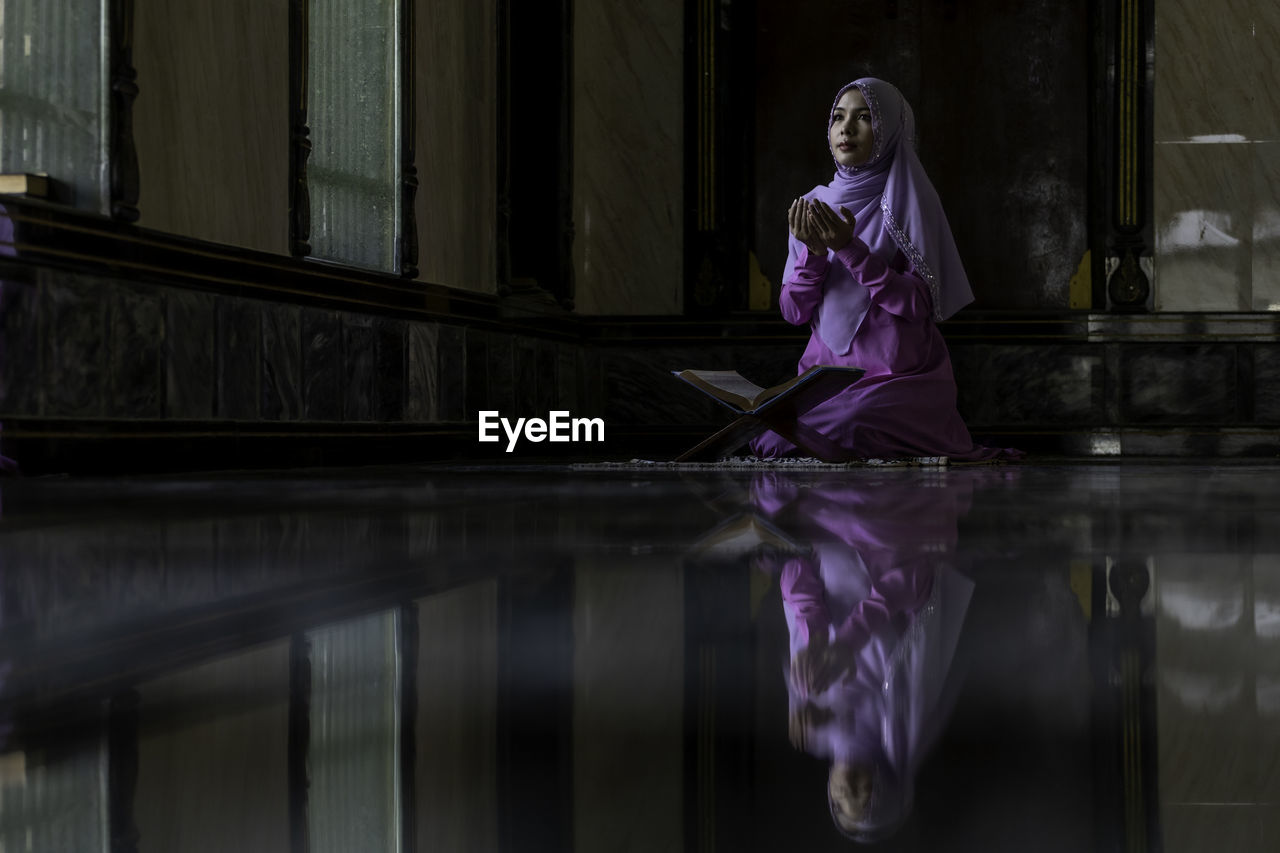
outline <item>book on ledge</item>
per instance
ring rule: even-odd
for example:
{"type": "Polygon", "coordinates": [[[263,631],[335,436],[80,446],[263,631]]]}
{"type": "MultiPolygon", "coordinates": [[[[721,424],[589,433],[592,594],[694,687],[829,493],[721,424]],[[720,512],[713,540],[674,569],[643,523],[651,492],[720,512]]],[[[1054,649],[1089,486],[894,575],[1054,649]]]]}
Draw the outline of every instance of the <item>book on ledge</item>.
{"type": "Polygon", "coordinates": [[[818,365],[780,384],[767,388],[763,388],[751,382],[734,370],[692,370],[672,371],[673,375],[741,414],[757,414],[825,377],[838,381],[840,387],[847,387],[865,372],[862,368],[818,365]]]}
{"type": "Polygon", "coordinates": [[[35,198],[48,198],[50,194],[50,179],[44,173],[5,173],[0,175],[0,194],[9,195],[23,195],[35,198]]]}

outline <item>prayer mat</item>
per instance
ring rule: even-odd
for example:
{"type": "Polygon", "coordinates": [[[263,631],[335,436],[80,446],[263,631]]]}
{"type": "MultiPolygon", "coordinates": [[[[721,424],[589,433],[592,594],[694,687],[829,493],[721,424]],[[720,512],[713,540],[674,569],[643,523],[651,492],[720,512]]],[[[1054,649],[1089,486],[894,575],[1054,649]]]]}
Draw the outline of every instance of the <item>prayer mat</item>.
{"type": "Polygon", "coordinates": [[[636,458],[626,462],[581,463],[572,465],[572,470],[638,470],[651,471],[662,470],[685,471],[740,471],[755,470],[820,471],[892,467],[921,467],[934,468],[947,467],[951,462],[944,456],[902,458],[898,459],[865,459],[834,463],[828,463],[814,457],[789,457],[770,459],[744,456],[726,458],[709,462],[654,461],[636,458]]]}

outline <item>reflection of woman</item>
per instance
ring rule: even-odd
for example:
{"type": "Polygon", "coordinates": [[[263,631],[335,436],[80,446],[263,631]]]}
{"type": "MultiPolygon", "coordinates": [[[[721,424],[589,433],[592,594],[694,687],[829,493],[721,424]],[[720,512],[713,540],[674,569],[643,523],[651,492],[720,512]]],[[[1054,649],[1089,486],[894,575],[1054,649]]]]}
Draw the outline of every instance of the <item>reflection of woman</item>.
{"type": "Polygon", "coordinates": [[[777,566],[790,638],[789,701],[792,744],[829,762],[828,801],[834,823],[848,837],[865,843],[888,837],[906,820],[912,804],[914,775],[949,711],[950,700],[944,688],[973,584],[947,565],[956,542],[956,521],[968,507],[968,481],[954,478],[933,482],[837,481],[806,487],[771,473],[757,478],[752,487],[753,503],[790,531],[814,541],[812,553],[787,558],[777,566]]]}

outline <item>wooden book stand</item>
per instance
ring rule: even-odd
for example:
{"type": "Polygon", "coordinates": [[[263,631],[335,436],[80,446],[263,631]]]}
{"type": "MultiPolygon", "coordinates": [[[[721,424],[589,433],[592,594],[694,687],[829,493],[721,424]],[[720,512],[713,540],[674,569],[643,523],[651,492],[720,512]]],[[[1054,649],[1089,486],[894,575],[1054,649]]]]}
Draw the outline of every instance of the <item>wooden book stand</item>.
{"type": "Polygon", "coordinates": [[[702,382],[697,382],[676,371],[676,376],[707,394],[739,415],[734,421],[679,456],[675,461],[713,461],[727,455],[766,430],[772,430],[794,444],[802,451],[825,462],[842,462],[852,458],[850,453],[819,432],[800,423],[799,419],[810,410],[844,390],[863,375],[863,369],[829,366],[818,366],[777,388],[762,392],[766,397],[759,405],[749,408],[728,400],[702,382]]]}

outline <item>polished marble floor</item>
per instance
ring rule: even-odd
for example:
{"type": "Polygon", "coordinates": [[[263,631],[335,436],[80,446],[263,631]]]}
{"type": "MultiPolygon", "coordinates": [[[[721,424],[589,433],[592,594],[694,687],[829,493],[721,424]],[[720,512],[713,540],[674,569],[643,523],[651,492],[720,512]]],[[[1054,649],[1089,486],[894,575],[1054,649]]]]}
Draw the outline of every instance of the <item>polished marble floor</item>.
{"type": "Polygon", "coordinates": [[[1276,465],[1114,462],[838,471],[648,471],[439,467],[97,480],[0,480],[0,851],[840,851],[862,842],[907,851],[1267,851],[1280,849],[1280,486],[1276,465]]]}

